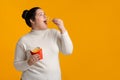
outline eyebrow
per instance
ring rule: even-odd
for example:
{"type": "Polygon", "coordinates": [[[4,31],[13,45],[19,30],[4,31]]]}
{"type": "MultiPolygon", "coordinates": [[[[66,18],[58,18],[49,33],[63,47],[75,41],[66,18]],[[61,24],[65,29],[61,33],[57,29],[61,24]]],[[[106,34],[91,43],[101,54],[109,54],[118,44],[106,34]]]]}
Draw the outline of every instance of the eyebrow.
{"type": "Polygon", "coordinates": [[[45,13],[43,12],[38,12],[41,13],[45,13]]]}
{"type": "Polygon", "coordinates": [[[45,13],[43,14],[47,14],[44,12],[39,12],[38,14],[45,13]]]}

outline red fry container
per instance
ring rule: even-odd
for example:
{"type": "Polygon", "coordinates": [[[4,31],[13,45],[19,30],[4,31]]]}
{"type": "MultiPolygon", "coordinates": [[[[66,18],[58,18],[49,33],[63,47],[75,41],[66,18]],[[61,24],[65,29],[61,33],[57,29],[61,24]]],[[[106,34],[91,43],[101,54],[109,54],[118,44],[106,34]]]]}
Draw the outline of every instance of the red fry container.
{"type": "Polygon", "coordinates": [[[37,54],[39,54],[40,59],[39,60],[43,59],[42,48],[41,48],[36,52],[30,51],[30,52],[32,55],[37,54]]]}

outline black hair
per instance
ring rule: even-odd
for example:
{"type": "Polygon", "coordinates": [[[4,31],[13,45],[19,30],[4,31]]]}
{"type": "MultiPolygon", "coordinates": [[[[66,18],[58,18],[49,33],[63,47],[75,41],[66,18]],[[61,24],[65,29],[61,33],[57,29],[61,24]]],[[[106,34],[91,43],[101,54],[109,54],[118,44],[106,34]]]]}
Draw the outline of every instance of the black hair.
{"type": "Polygon", "coordinates": [[[34,21],[35,20],[36,10],[38,9],[42,9],[39,7],[34,7],[29,10],[24,10],[22,14],[22,18],[25,19],[26,24],[30,27],[32,26],[30,20],[30,19],[34,21]]]}

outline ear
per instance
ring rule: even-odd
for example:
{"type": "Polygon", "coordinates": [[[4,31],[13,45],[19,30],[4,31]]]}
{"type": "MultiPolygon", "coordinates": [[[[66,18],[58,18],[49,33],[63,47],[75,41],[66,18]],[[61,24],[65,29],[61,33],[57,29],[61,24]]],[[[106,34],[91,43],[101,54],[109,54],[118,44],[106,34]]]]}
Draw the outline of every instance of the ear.
{"type": "Polygon", "coordinates": [[[34,22],[31,18],[30,21],[33,25],[34,23],[34,22]]]}

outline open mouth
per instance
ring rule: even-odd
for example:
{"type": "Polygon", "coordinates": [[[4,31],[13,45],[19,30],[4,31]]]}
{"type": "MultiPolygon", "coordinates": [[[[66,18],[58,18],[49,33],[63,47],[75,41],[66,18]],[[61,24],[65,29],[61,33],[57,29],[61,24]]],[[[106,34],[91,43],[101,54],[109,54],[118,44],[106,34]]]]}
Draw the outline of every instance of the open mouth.
{"type": "Polygon", "coordinates": [[[44,23],[47,24],[47,20],[45,20],[44,23]]]}

